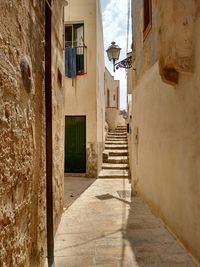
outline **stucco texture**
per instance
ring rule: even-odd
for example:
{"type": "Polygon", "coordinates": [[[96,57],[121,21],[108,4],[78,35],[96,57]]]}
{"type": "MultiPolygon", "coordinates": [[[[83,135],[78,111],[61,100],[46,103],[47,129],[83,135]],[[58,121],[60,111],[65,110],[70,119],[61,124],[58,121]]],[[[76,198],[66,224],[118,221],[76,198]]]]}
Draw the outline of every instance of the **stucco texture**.
{"type": "Polygon", "coordinates": [[[100,168],[102,161],[102,154],[104,142],[105,103],[104,102],[104,58],[102,22],[101,17],[99,0],[92,1],[88,0],[84,1],[80,0],[76,0],[72,1],[69,1],[69,5],[65,7],[65,24],[82,23],[84,24],[84,36],[85,52],[84,56],[85,64],[85,71],[84,75],[78,76],[72,79],[65,76],[65,116],[86,116],[86,175],[89,177],[96,177],[100,168]]]}
{"type": "MultiPolygon", "coordinates": [[[[132,174],[134,174],[132,185],[140,193],[153,209],[165,222],[196,258],[200,261],[200,204],[199,200],[200,190],[200,159],[199,155],[200,147],[200,111],[199,107],[200,95],[200,69],[199,65],[200,55],[200,18],[197,12],[192,29],[193,33],[192,53],[193,57],[193,71],[189,74],[184,74],[180,70],[178,84],[174,86],[168,85],[162,81],[160,73],[160,62],[153,60],[157,57],[151,57],[151,63],[145,72],[140,65],[142,58],[137,51],[137,44],[142,40],[136,39],[136,72],[138,71],[137,77],[135,83],[133,110],[133,131],[138,128],[139,143],[133,145],[133,161],[132,174]]],[[[159,28],[152,28],[147,38],[152,39],[151,45],[154,52],[149,52],[148,55],[158,54],[157,45],[153,47],[154,37],[159,35],[155,32],[159,28]]],[[[156,1],[152,1],[155,9],[155,14],[158,14],[156,1]]],[[[171,43],[169,38],[168,40],[173,49],[180,49],[180,47],[173,46],[175,42],[171,43]]],[[[159,54],[159,57],[166,57],[167,50],[164,54],[159,54]]],[[[172,27],[179,27],[179,24],[175,25],[172,20],[172,27]]],[[[186,2],[182,1],[183,6],[187,8],[186,2]]],[[[162,30],[166,29],[164,23],[162,30]]],[[[195,10],[198,11],[197,5],[195,10]]]]}

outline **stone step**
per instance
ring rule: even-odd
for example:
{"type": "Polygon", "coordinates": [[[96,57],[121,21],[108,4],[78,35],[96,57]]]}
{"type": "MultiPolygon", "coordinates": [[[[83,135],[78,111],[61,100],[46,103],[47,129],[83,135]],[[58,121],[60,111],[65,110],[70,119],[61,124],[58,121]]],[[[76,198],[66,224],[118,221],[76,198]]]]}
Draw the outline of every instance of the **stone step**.
{"type": "Polygon", "coordinates": [[[112,136],[108,136],[107,135],[106,140],[127,140],[127,137],[116,137],[112,136]]]}
{"type": "Polygon", "coordinates": [[[105,146],[105,150],[109,150],[109,149],[113,150],[120,149],[128,149],[128,145],[126,141],[126,143],[116,143],[110,142],[112,143],[106,143],[105,146]]]}
{"type": "Polygon", "coordinates": [[[117,129],[116,127],[114,131],[122,131],[126,132],[127,131],[127,127],[123,127],[121,128],[117,127],[117,129]]]}
{"type": "Polygon", "coordinates": [[[127,132],[127,128],[121,129],[117,128],[113,131],[116,132],[127,132]]]}
{"type": "Polygon", "coordinates": [[[125,144],[106,144],[105,147],[106,150],[121,150],[128,149],[128,148],[127,144],[123,145],[125,144]]]}
{"type": "Polygon", "coordinates": [[[127,136],[119,136],[113,135],[109,135],[105,138],[108,139],[114,139],[112,138],[117,139],[127,139],[127,136]]]}
{"type": "Polygon", "coordinates": [[[106,163],[119,163],[128,164],[128,156],[109,156],[106,163]]]}
{"type": "Polygon", "coordinates": [[[128,164],[123,164],[113,163],[115,164],[111,163],[103,163],[102,165],[102,169],[113,169],[118,170],[118,169],[122,170],[125,169],[129,169],[129,168],[128,164]]]}
{"type": "Polygon", "coordinates": [[[121,130],[117,129],[119,130],[109,131],[107,132],[112,134],[115,133],[123,134],[122,133],[126,134],[128,132],[125,130],[121,130]]]}
{"type": "Polygon", "coordinates": [[[107,142],[107,139],[105,143],[106,145],[109,144],[113,144],[114,145],[118,144],[123,145],[127,145],[127,141],[121,140],[123,141],[119,140],[121,141],[117,140],[113,140],[113,141],[108,140],[107,142]]]}
{"type": "Polygon", "coordinates": [[[110,142],[112,143],[106,143],[105,145],[105,149],[109,148],[110,150],[110,148],[113,149],[128,149],[128,145],[126,141],[126,143],[116,143],[110,142]]]}
{"type": "Polygon", "coordinates": [[[123,133],[113,132],[108,132],[108,134],[106,135],[111,136],[127,136],[127,133],[123,133]]]}
{"type": "Polygon", "coordinates": [[[107,135],[110,135],[113,136],[111,135],[124,136],[128,134],[125,132],[108,132],[107,135]]]}
{"type": "Polygon", "coordinates": [[[114,129],[126,129],[128,127],[125,125],[119,125],[114,129]]]}
{"type": "Polygon", "coordinates": [[[117,131],[112,133],[122,135],[127,135],[127,132],[123,132],[125,131],[121,132],[123,131],[117,131]]]}
{"type": "Polygon", "coordinates": [[[101,170],[99,174],[98,178],[127,178],[129,177],[129,173],[128,170],[101,170]]]}
{"type": "Polygon", "coordinates": [[[127,142],[127,139],[116,139],[112,138],[108,138],[107,137],[106,142],[108,141],[109,142],[110,141],[111,142],[115,141],[118,142],[122,141],[127,142]]]}
{"type": "Polygon", "coordinates": [[[123,150],[122,149],[120,150],[115,149],[117,150],[105,150],[105,153],[108,153],[110,157],[111,156],[128,156],[128,150],[127,149],[123,150]]]}

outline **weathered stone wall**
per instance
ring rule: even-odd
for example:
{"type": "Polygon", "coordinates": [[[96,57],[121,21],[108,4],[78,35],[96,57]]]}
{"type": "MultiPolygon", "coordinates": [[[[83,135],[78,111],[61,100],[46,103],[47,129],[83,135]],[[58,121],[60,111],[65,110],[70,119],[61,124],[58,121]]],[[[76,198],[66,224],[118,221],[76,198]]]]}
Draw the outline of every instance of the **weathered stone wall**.
{"type": "Polygon", "coordinates": [[[64,32],[64,13],[62,1],[54,1],[52,6],[53,10],[52,23],[52,79],[52,86],[53,124],[53,171],[54,193],[54,230],[56,230],[61,217],[63,208],[64,190],[64,92],[63,88],[64,76],[64,38],[63,40],[64,32]]]}
{"type": "Polygon", "coordinates": [[[97,154],[97,143],[92,142],[88,142],[90,143],[87,143],[86,154],[86,173],[87,177],[96,178],[98,165],[97,159],[98,161],[97,154]]]}
{"type": "MultiPolygon", "coordinates": [[[[28,266],[37,267],[41,265],[46,255],[46,190],[45,167],[45,134],[44,69],[44,15],[44,1],[23,1],[17,2],[13,0],[7,1],[2,0],[0,4],[0,238],[0,266],[7,267],[17,266],[22,267],[28,266]]],[[[64,72],[63,65],[63,7],[61,1],[54,2],[52,8],[53,12],[52,21],[52,89],[53,111],[53,170],[54,192],[54,221],[55,231],[61,217],[63,204],[63,160],[64,154],[63,149],[64,139],[63,120],[64,122],[62,76],[64,72]],[[58,71],[61,75],[61,84],[59,78],[58,71]]]]}
{"type": "Polygon", "coordinates": [[[44,12],[43,1],[26,1],[4,0],[0,2],[0,238],[0,266],[7,267],[20,266],[38,266],[43,254],[43,248],[46,234],[45,207],[45,171],[44,114],[44,71],[43,67],[44,57],[44,12]]]}

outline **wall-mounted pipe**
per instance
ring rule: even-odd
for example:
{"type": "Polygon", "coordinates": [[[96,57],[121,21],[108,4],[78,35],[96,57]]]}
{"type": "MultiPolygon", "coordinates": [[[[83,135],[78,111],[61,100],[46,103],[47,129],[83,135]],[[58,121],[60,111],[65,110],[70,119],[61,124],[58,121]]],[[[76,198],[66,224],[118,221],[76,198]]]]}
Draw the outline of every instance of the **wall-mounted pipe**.
{"type": "Polygon", "coordinates": [[[52,143],[53,139],[52,132],[52,52],[51,48],[52,38],[52,15],[51,0],[46,0],[45,3],[45,108],[46,116],[45,114],[46,120],[46,200],[47,222],[47,250],[48,266],[51,267],[55,266],[54,263],[54,237],[53,216],[53,180],[52,176],[53,172],[52,170],[53,166],[53,156],[52,143]]]}

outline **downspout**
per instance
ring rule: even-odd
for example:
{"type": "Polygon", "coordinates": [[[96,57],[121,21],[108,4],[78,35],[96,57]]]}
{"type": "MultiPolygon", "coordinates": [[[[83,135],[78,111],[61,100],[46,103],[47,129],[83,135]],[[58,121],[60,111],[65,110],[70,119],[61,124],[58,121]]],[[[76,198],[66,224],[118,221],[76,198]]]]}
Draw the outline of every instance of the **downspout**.
{"type": "Polygon", "coordinates": [[[47,225],[47,251],[48,267],[52,267],[56,265],[54,265],[54,237],[53,216],[53,180],[52,176],[53,160],[52,154],[53,156],[52,144],[53,140],[52,131],[52,53],[51,49],[52,39],[52,19],[51,0],[45,0],[45,108],[46,114],[45,112],[46,122],[46,207],[47,217],[46,221],[47,225]]]}

